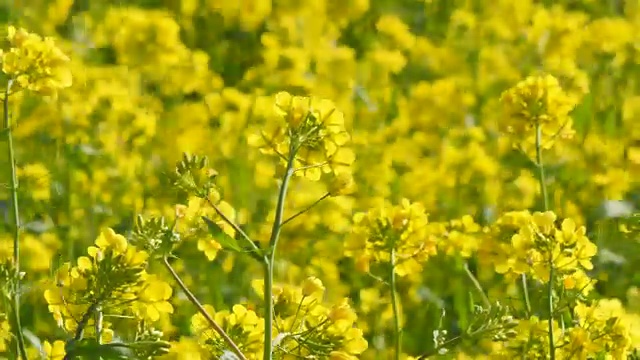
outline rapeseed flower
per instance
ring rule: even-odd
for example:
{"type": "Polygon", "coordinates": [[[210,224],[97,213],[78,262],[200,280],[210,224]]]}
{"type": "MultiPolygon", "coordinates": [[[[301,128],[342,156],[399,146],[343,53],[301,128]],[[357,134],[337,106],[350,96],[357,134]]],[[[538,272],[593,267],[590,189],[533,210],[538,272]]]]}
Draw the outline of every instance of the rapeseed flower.
{"type": "Polygon", "coordinates": [[[9,26],[7,37],[8,47],[0,48],[0,63],[2,67],[2,72],[15,82],[12,86],[12,93],[23,89],[47,95],[55,94],[57,90],[71,86],[72,82],[71,72],[68,66],[70,59],[55,44],[53,39],[48,37],[44,38],[36,34],[27,32],[26,29],[9,26]]]}
{"type": "Polygon", "coordinates": [[[267,127],[258,134],[251,134],[248,140],[250,145],[257,147],[264,153],[278,155],[285,163],[290,156],[294,156],[294,168],[299,175],[314,181],[319,180],[322,174],[330,172],[336,174],[350,172],[355,156],[353,152],[347,145],[350,140],[350,134],[346,131],[344,116],[330,100],[309,97],[293,96],[286,92],[279,92],[275,98],[275,113],[268,117],[267,127]]]}
{"type": "Polygon", "coordinates": [[[535,143],[536,131],[542,131],[541,146],[548,148],[553,144],[556,139],[570,138],[575,134],[572,126],[573,122],[570,113],[576,105],[576,99],[565,92],[556,78],[550,75],[529,77],[503,93],[500,98],[506,109],[506,117],[503,123],[504,130],[518,142],[523,141],[530,144],[535,143]]]}
{"type": "Polygon", "coordinates": [[[398,275],[403,276],[420,271],[424,262],[431,256],[435,255],[437,251],[436,247],[438,239],[432,234],[428,232],[428,219],[423,206],[419,203],[413,203],[404,198],[398,206],[385,203],[365,212],[356,213],[353,218],[354,226],[353,231],[347,239],[345,245],[345,256],[354,258],[357,268],[363,271],[368,271],[371,263],[387,263],[394,261],[394,270],[398,275]],[[391,258],[393,252],[395,259],[391,258]]]}

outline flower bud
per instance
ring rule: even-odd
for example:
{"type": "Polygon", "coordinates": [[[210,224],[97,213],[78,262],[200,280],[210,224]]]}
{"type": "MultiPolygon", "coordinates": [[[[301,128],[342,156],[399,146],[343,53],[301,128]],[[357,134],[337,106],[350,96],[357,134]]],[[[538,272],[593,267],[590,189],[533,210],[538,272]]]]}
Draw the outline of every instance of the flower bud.
{"type": "Polygon", "coordinates": [[[311,276],[307,278],[302,285],[302,293],[304,297],[316,296],[321,297],[324,292],[325,288],[321,280],[316,277],[311,276]]]}

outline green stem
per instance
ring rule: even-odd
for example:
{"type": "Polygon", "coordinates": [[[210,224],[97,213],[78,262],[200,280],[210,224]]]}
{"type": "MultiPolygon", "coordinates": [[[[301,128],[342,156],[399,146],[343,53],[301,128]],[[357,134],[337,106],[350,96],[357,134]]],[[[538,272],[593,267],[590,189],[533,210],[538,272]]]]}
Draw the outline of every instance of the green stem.
{"type": "MultiPolygon", "coordinates": [[[[90,305],[80,320],[77,324],[75,332],[73,338],[67,341],[65,348],[69,348],[69,345],[75,344],[79,341],[84,337],[85,329],[89,321],[94,314],[96,310],[100,307],[100,302],[101,301],[97,300],[90,305]]],[[[75,350],[67,350],[65,356],[64,354],[63,360],[70,360],[76,358],[75,350]]],[[[98,342],[100,341],[98,335],[98,342]]]]}
{"type": "Polygon", "coordinates": [[[100,302],[96,301],[91,304],[80,320],[77,324],[76,330],[74,336],[73,341],[78,341],[83,339],[85,328],[96,310],[96,309],[100,307],[100,302]]]}
{"type": "MultiPolygon", "coordinates": [[[[535,129],[536,133],[535,145],[536,149],[536,160],[538,171],[540,187],[543,203],[543,207],[544,211],[548,211],[549,207],[546,184],[546,180],[542,156],[542,148],[541,144],[542,138],[542,129],[539,123],[537,124],[535,129]]],[[[548,327],[550,359],[555,360],[555,348],[553,322],[553,297],[554,269],[552,256],[552,252],[550,250],[549,261],[550,271],[548,285],[548,302],[549,322],[548,327]]]]}
{"type": "Polygon", "coordinates": [[[548,287],[548,303],[549,319],[548,330],[549,336],[550,358],[551,360],[555,360],[555,345],[554,341],[553,316],[554,311],[553,306],[553,280],[555,275],[554,272],[554,268],[552,262],[550,262],[550,269],[548,287]]]}
{"type": "Polygon", "coordinates": [[[264,270],[264,300],[265,320],[264,349],[263,360],[271,360],[272,356],[273,310],[273,265],[268,257],[264,264],[265,269],[264,270]]]}
{"type": "Polygon", "coordinates": [[[542,154],[542,147],[541,143],[542,139],[542,130],[540,125],[536,125],[536,161],[539,174],[539,179],[540,187],[543,203],[543,211],[549,211],[548,193],[547,192],[545,171],[543,163],[542,154]]]}
{"type": "Polygon", "coordinates": [[[102,344],[102,339],[101,339],[103,331],[103,323],[104,315],[101,307],[97,307],[95,313],[94,323],[96,338],[96,342],[97,340],[98,344],[102,344]]]}
{"type": "Polygon", "coordinates": [[[529,295],[527,282],[527,278],[526,274],[522,274],[521,276],[522,286],[522,291],[523,297],[525,304],[526,313],[527,317],[530,316],[531,312],[531,307],[529,295]]]}
{"type": "Polygon", "coordinates": [[[226,343],[231,349],[234,354],[241,360],[246,360],[246,358],[240,349],[219,324],[210,316],[206,310],[185,284],[175,270],[170,264],[167,256],[163,256],[163,262],[165,267],[169,272],[190,301],[198,310],[208,323],[214,330],[226,343]]]}
{"type": "Polygon", "coordinates": [[[27,354],[22,330],[20,314],[20,295],[21,289],[20,282],[21,278],[20,267],[20,251],[19,244],[21,223],[20,225],[18,198],[18,185],[16,164],[14,147],[13,142],[12,126],[9,113],[9,97],[12,81],[8,81],[4,96],[3,109],[4,126],[7,133],[8,152],[10,167],[11,202],[13,214],[13,258],[15,273],[16,275],[14,279],[13,310],[14,316],[15,335],[17,342],[17,350],[23,360],[27,360],[27,354]]]}
{"type": "Polygon", "coordinates": [[[330,193],[325,193],[323,196],[308,206],[301,210],[284,221],[283,221],[281,225],[283,226],[288,223],[290,222],[299,216],[305,213],[317,205],[322,201],[330,196],[330,193]]]}
{"type": "Polygon", "coordinates": [[[487,309],[491,309],[491,303],[489,299],[478,280],[473,274],[469,268],[468,263],[465,262],[464,267],[464,269],[467,275],[474,285],[481,296],[484,304],[487,309]]]}
{"type": "Polygon", "coordinates": [[[239,234],[252,248],[253,251],[257,254],[262,254],[262,251],[242,229],[241,227],[234,222],[220,210],[220,208],[207,196],[206,200],[209,205],[214,209],[218,216],[219,216],[239,234]]]}
{"type": "Polygon", "coordinates": [[[394,359],[397,360],[401,359],[402,349],[402,327],[401,322],[399,305],[400,301],[399,297],[397,293],[396,285],[396,276],[395,272],[396,264],[396,258],[395,249],[392,248],[390,256],[391,257],[390,274],[390,284],[391,300],[394,320],[395,344],[395,355],[394,359]]]}
{"type": "Polygon", "coordinates": [[[264,360],[272,360],[272,332],[274,312],[273,305],[273,280],[276,251],[283,223],[283,219],[285,203],[289,183],[294,171],[294,161],[296,153],[296,148],[292,145],[290,148],[289,155],[284,176],[280,188],[276,206],[276,211],[269,243],[268,253],[265,259],[264,303],[265,309],[265,323],[264,346],[264,360]]]}

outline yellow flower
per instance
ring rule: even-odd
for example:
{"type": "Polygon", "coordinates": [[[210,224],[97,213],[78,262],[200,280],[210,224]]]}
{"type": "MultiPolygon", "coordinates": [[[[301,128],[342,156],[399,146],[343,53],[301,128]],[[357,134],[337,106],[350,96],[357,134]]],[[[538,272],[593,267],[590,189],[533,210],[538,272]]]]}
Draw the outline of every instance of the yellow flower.
{"type": "Polygon", "coordinates": [[[305,121],[308,113],[309,113],[310,103],[312,99],[298,96],[293,96],[286,92],[278,92],[275,97],[275,109],[277,114],[284,117],[290,127],[296,129],[305,121]]]}
{"type": "Polygon", "coordinates": [[[7,345],[11,339],[12,334],[11,334],[9,322],[7,320],[3,320],[1,321],[0,322],[0,352],[5,352],[7,348],[7,345]]]}
{"type": "Polygon", "coordinates": [[[120,234],[116,234],[114,230],[109,227],[102,232],[96,240],[95,243],[97,247],[103,250],[110,248],[114,251],[115,254],[123,254],[127,250],[128,244],[126,238],[120,234]]]}
{"type": "Polygon", "coordinates": [[[586,294],[593,289],[593,281],[586,275],[585,271],[593,269],[591,259],[596,255],[597,247],[586,236],[586,229],[582,227],[576,227],[574,219],[564,219],[558,227],[556,223],[557,215],[553,212],[536,212],[532,214],[525,211],[505,213],[492,227],[486,239],[487,243],[479,248],[480,255],[493,264],[495,271],[502,274],[530,274],[536,279],[544,283],[549,281],[550,266],[549,259],[553,259],[552,263],[556,276],[567,288],[586,294]],[[509,241],[495,241],[496,238],[509,239],[509,241]]]}
{"type": "Polygon", "coordinates": [[[42,38],[38,35],[29,33],[24,29],[18,29],[9,25],[7,39],[9,43],[9,47],[7,51],[0,50],[0,61],[2,65],[2,71],[15,81],[14,91],[25,89],[38,93],[49,95],[55,94],[57,90],[71,86],[72,82],[70,69],[67,65],[70,60],[55,44],[52,38],[42,38]]]}
{"type": "Polygon", "coordinates": [[[209,261],[214,261],[217,256],[218,252],[222,249],[222,245],[212,238],[208,237],[206,238],[202,238],[198,240],[197,245],[198,250],[203,252],[209,261]]]}
{"type": "Polygon", "coordinates": [[[353,175],[349,172],[344,172],[335,175],[330,185],[329,189],[329,193],[333,196],[348,195],[354,192],[356,187],[354,182],[353,175]]]}
{"type": "Polygon", "coordinates": [[[429,233],[428,218],[424,208],[420,203],[413,203],[404,198],[399,205],[391,205],[382,200],[382,205],[373,208],[365,213],[356,213],[353,217],[353,230],[346,240],[344,250],[346,257],[353,257],[356,261],[358,269],[367,270],[369,266],[368,261],[390,263],[390,253],[394,252],[396,265],[395,270],[398,275],[403,276],[420,271],[424,262],[430,257],[436,254],[438,237],[429,233]]]}
{"type": "MultiPolygon", "coordinates": [[[[234,341],[245,354],[260,355],[262,348],[262,342],[264,331],[264,320],[257,316],[255,312],[246,308],[242,305],[237,304],[233,306],[232,311],[224,310],[216,312],[212,306],[208,305],[204,305],[204,309],[223,329],[228,334],[232,334],[234,341]]],[[[191,319],[191,327],[193,332],[197,337],[202,347],[219,358],[226,349],[226,344],[219,334],[213,330],[202,314],[196,314],[191,319]]],[[[250,358],[257,358],[253,356],[250,358]]]]}
{"type": "Polygon", "coordinates": [[[555,226],[554,223],[557,217],[556,214],[550,211],[544,212],[535,212],[532,216],[532,224],[536,226],[536,231],[542,234],[547,235],[552,234],[552,230],[555,230],[555,226]]]}
{"type": "Polygon", "coordinates": [[[322,298],[325,288],[321,280],[316,277],[309,277],[303,282],[302,287],[302,292],[303,296],[309,297],[313,297],[322,298]]]}
{"type": "Polygon", "coordinates": [[[34,200],[49,200],[50,196],[50,174],[48,169],[42,163],[35,163],[33,164],[27,164],[18,169],[17,174],[20,182],[20,186],[25,188],[34,200]]]}
{"type": "Polygon", "coordinates": [[[51,360],[61,360],[65,357],[66,353],[65,348],[65,342],[60,340],[53,341],[53,344],[45,340],[43,344],[43,349],[46,356],[46,359],[51,360]]]}
{"type": "Polygon", "coordinates": [[[399,18],[393,15],[382,15],[376,23],[376,28],[381,34],[389,37],[397,47],[403,50],[409,50],[415,43],[416,39],[407,25],[399,18]]]}
{"type": "Polygon", "coordinates": [[[159,320],[161,314],[168,314],[173,313],[173,307],[168,301],[172,294],[172,288],[165,282],[152,275],[146,276],[144,285],[142,285],[141,290],[137,295],[137,300],[133,305],[134,309],[139,313],[140,317],[153,321],[159,320]]]}
{"type": "Polygon", "coordinates": [[[159,357],[160,359],[165,360],[199,360],[206,359],[206,357],[199,345],[194,339],[186,337],[180,337],[179,341],[171,343],[171,346],[169,354],[159,357]]]}
{"type": "Polygon", "coordinates": [[[294,164],[295,174],[317,182],[323,173],[332,173],[336,174],[349,172],[355,159],[355,154],[347,145],[350,140],[350,136],[345,127],[344,114],[336,108],[335,104],[330,100],[311,97],[294,96],[286,92],[280,92],[275,95],[274,115],[266,114],[267,125],[257,133],[250,134],[248,138],[249,145],[259,148],[264,153],[278,155],[284,162],[295,153],[294,164]]]}
{"type": "Polygon", "coordinates": [[[355,313],[349,304],[349,298],[343,298],[339,303],[332,307],[327,317],[332,321],[336,322],[343,321],[351,323],[357,318],[355,313]]]}
{"type": "Polygon", "coordinates": [[[539,128],[542,133],[542,145],[546,148],[550,147],[557,138],[568,138],[573,136],[572,120],[569,114],[573,109],[577,102],[575,98],[564,92],[556,78],[550,75],[532,76],[527,78],[503,93],[500,99],[506,110],[506,117],[503,122],[504,130],[518,142],[529,144],[535,141],[535,129],[539,128]]]}
{"type": "Polygon", "coordinates": [[[348,352],[352,354],[359,354],[365,351],[368,347],[368,342],[364,339],[362,330],[357,328],[349,328],[344,336],[345,337],[343,348],[348,352]]]}

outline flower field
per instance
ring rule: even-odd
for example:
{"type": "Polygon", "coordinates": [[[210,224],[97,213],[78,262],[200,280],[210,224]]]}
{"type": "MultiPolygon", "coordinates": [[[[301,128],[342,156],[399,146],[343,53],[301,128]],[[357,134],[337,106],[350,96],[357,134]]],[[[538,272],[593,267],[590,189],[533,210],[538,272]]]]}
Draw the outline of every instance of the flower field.
{"type": "Polygon", "coordinates": [[[158,359],[162,360],[383,359],[640,359],[640,58],[640,0],[309,0],[119,0],[0,0],[0,359],[158,359]]]}

